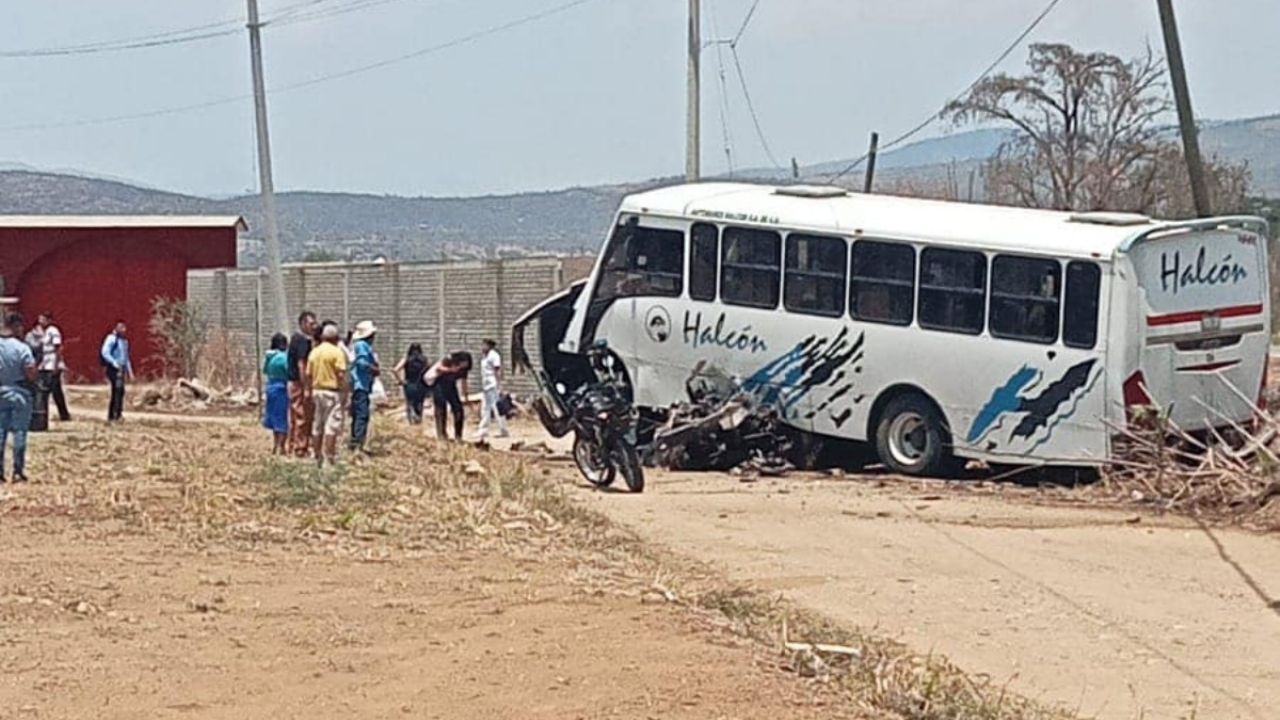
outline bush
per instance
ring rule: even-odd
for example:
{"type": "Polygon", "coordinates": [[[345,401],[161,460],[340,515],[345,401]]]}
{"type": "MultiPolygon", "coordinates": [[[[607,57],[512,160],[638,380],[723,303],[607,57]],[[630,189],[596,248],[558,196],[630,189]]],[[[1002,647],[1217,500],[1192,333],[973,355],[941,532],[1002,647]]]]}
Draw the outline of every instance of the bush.
{"type": "Polygon", "coordinates": [[[192,377],[196,374],[207,333],[207,324],[201,316],[197,308],[186,301],[163,297],[153,299],[149,329],[158,350],[163,375],[167,377],[192,377]]]}

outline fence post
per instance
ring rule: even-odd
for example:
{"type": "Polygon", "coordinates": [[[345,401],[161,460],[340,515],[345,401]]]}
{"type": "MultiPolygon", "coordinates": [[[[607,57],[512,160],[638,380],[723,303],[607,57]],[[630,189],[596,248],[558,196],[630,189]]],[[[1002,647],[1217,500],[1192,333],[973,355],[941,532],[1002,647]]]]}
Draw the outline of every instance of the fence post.
{"type": "Polygon", "coordinates": [[[215,270],[214,278],[215,294],[215,300],[217,304],[217,316],[219,328],[225,331],[228,325],[228,281],[227,272],[225,269],[215,270]]]}
{"type": "Polygon", "coordinates": [[[505,271],[506,261],[499,258],[496,262],[495,290],[497,330],[497,336],[493,338],[502,347],[507,344],[505,319],[506,315],[505,271]]]}
{"type": "Polygon", "coordinates": [[[401,330],[401,299],[400,266],[397,262],[388,264],[387,268],[391,278],[392,299],[391,338],[392,353],[399,352],[403,341],[401,330]]]}
{"type": "MultiPolygon", "coordinates": [[[[261,268],[256,276],[254,306],[254,316],[255,320],[254,333],[254,342],[255,354],[250,366],[254,371],[259,402],[259,419],[265,416],[266,403],[264,398],[263,375],[259,368],[258,363],[263,356],[262,341],[262,309],[263,301],[262,284],[263,272],[261,268]]],[[[280,313],[278,311],[274,314],[278,317],[280,313]]]]}
{"type": "Polygon", "coordinates": [[[342,326],[343,335],[351,328],[350,311],[350,291],[351,269],[350,264],[345,264],[343,268],[343,284],[342,293],[343,303],[342,326]]]}
{"type": "Polygon", "coordinates": [[[447,354],[446,325],[446,311],[445,307],[446,291],[445,286],[447,275],[446,265],[442,264],[438,272],[437,295],[436,299],[437,311],[438,357],[442,358],[447,354]]]}

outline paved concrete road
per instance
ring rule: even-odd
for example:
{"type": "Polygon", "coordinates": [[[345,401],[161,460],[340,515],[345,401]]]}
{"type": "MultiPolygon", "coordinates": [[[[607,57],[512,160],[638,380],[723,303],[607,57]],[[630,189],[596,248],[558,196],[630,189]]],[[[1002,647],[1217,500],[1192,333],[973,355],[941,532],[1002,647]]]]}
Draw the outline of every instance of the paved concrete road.
{"type": "Polygon", "coordinates": [[[983,673],[1027,696],[1060,704],[1103,719],[1168,718],[1280,718],[1280,558],[1280,539],[1224,530],[1207,532],[1190,523],[1077,508],[1033,506],[1018,500],[902,482],[792,478],[748,484],[719,474],[674,474],[651,471],[644,496],[582,491],[583,500],[674,551],[720,565],[734,578],[785,592],[791,599],[838,620],[901,639],[918,652],[940,651],[971,673],[983,673]]]}

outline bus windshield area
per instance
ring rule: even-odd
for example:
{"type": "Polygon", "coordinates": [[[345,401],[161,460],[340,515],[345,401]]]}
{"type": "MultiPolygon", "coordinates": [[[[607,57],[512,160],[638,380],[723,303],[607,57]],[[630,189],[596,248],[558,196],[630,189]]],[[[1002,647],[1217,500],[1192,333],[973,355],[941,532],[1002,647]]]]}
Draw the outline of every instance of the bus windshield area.
{"type": "Polygon", "coordinates": [[[610,239],[595,292],[595,301],[606,301],[626,297],[651,296],[678,297],[683,291],[684,248],[685,236],[681,231],[640,226],[634,218],[618,225],[610,239]]]}

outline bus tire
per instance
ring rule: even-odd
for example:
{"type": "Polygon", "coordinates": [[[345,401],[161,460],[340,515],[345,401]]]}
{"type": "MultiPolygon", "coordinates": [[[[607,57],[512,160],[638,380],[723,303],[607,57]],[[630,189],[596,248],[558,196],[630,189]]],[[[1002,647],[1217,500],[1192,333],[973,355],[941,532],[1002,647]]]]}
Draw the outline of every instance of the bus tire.
{"type": "Polygon", "coordinates": [[[945,474],[950,467],[952,459],[944,421],[935,406],[924,397],[916,393],[906,393],[890,400],[880,415],[876,431],[876,449],[881,462],[893,472],[913,476],[937,476],[945,474]]]}

